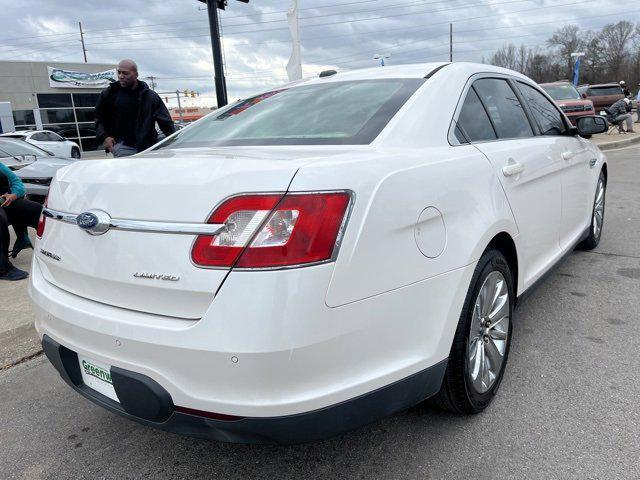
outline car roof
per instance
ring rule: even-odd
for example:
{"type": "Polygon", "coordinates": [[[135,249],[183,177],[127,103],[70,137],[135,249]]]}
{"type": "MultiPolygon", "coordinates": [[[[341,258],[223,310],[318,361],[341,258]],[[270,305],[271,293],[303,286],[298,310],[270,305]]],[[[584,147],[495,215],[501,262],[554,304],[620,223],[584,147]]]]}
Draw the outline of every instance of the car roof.
{"type": "Polygon", "coordinates": [[[315,84],[338,81],[346,81],[376,79],[409,78],[425,78],[440,70],[449,74],[500,73],[526,79],[527,77],[517,72],[499,67],[491,65],[467,62],[431,62],[426,63],[399,65],[388,65],[356,70],[339,71],[335,74],[323,77],[314,77],[289,85],[293,86],[315,84]]]}

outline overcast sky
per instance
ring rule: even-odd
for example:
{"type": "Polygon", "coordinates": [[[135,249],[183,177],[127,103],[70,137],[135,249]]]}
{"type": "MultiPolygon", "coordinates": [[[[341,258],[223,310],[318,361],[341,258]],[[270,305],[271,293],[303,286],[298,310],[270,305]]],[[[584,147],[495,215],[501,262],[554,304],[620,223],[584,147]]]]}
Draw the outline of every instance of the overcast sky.
{"type": "MultiPolygon", "coordinates": [[[[427,0],[299,0],[302,43],[303,71],[306,77],[328,68],[343,70],[375,66],[374,53],[389,54],[388,65],[448,60],[449,22],[454,24],[454,61],[482,61],[507,42],[543,47],[546,39],[559,27],[571,23],[585,29],[595,29],[624,19],[635,21],[640,11],[640,2],[612,0],[474,0],[443,1],[427,0]]],[[[127,56],[137,61],[141,78],[154,74],[158,91],[193,90],[200,92],[200,99],[188,101],[192,104],[215,105],[212,59],[207,17],[204,4],[194,0],[23,0],[0,0],[0,59],[60,61],[83,61],[77,22],[82,21],[89,62],[114,63],[127,56]]],[[[229,0],[229,5],[221,15],[223,29],[227,84],[230,101],[287,81],[285,69],[291,50],[291,39],[285,15],[292,0],[250,0],[249,4],[229,0]]]]}

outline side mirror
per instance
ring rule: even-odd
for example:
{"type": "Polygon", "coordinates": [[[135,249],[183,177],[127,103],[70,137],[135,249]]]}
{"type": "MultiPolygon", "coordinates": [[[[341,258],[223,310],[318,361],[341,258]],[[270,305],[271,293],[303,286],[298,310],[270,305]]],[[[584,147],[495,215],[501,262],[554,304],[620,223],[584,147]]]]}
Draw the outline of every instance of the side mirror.
{"type": "Polygon", "coordinates": [[[581,95],[582,99],[587,99],[587,94],[583,92],[581,95]]]}
{"type": "Polygon", "coordinates": [[[606,132],[608,127],[607,122],[605,118],[600,116],[586,116],[580,117],[576,120],[576,126],[579,135],[585,137],[600,133],[606,132]]]}

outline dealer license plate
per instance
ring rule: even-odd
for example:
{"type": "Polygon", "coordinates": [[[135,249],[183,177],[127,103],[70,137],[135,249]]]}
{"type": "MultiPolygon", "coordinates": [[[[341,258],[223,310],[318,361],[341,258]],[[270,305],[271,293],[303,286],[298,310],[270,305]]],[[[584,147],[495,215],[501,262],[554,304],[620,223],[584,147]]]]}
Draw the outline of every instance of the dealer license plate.
{"type": "Polygon", "coordinates": [[[78,354],[78,359],[80,366],[81,373],[83,381],[90,388],[118,402],[119,400],[113,386],[110,371],[110,367],[78,354]]]}

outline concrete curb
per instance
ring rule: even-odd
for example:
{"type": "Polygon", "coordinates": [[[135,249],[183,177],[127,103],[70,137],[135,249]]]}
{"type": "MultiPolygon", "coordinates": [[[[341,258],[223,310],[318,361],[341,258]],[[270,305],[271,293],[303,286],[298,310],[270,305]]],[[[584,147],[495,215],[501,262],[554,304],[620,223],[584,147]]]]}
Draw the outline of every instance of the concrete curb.
{"type": "Polygon", "coordinates": [[[640,136],[635,136],[635,137],[606,143],[599,145],[595,144],[603,151],[624,147],[635,144],[640,142],[640,136]]]}

